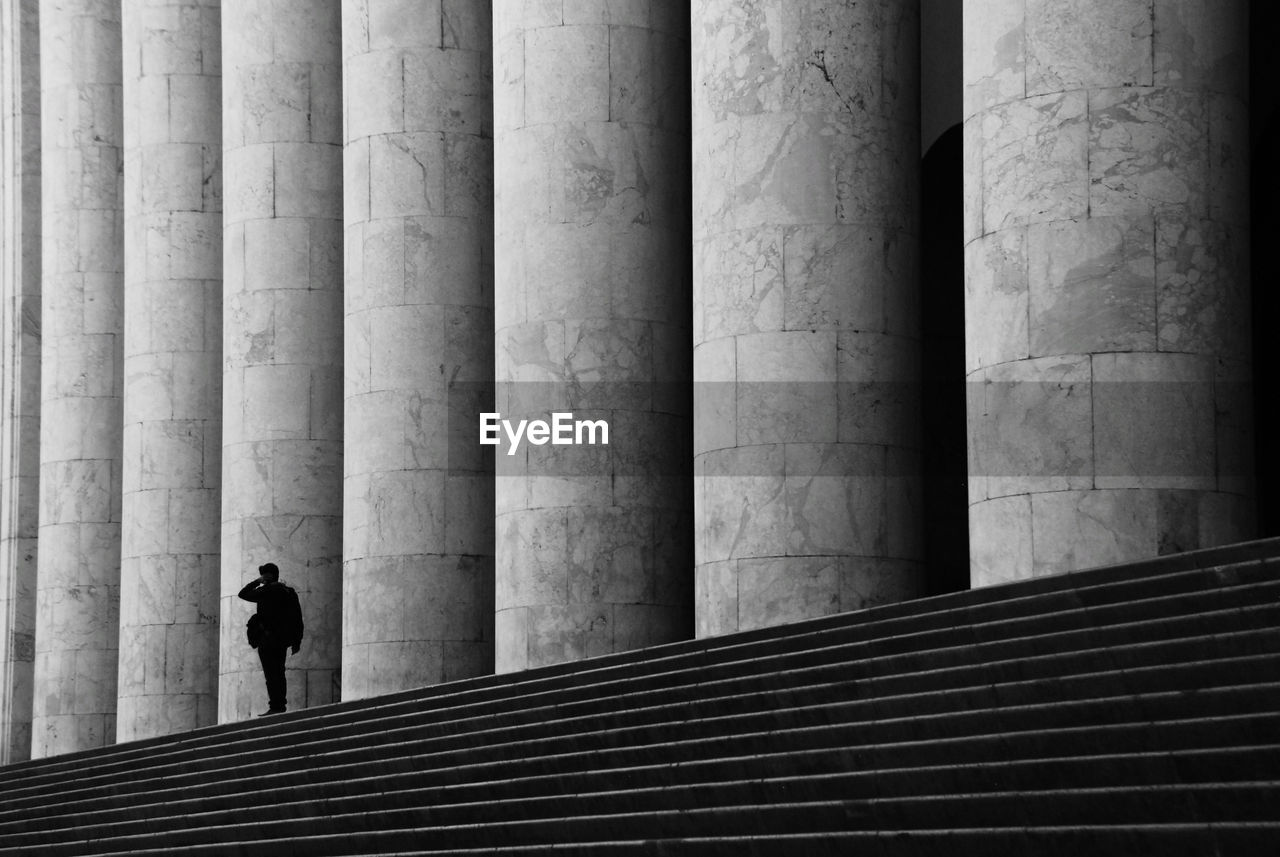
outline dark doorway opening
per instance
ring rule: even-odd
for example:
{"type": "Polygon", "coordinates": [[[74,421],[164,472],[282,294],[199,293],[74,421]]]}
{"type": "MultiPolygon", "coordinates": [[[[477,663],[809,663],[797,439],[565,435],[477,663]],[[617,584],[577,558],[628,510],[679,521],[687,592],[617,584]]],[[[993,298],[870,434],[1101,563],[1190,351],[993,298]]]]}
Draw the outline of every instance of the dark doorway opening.
{"type": "Polygon", "coordinates": [[[1276,402],[1277,379],[1280,375],[1280,340],[1277,336],[1277,321],[1280,317],[1280,259],[1272,242],[1280,227],[1280,172],[1277,155],[1280,150],[1280,135],[1277,123],[1278,86],[1270,49],[1280,35],[1276,15],[1265,12],[1269,4],[1253,3],[1250,34],[1251,220],[1252,333],[1256,487],[1258,502],[1258,536],[1280,536],[1280,409],[1276,402]]]}
{"type": "Polygon", "coordinates": [[[922,173],[921,270],[921,329],[923,348],[923,465],[924,469],[923,510],[928,587],[931,594],[969,589],[969,547],[967,513],[967,442],[965,389],[963,203],[963,153],[961,125],[954,125],[936,140],[924,157],[922,173]]]}

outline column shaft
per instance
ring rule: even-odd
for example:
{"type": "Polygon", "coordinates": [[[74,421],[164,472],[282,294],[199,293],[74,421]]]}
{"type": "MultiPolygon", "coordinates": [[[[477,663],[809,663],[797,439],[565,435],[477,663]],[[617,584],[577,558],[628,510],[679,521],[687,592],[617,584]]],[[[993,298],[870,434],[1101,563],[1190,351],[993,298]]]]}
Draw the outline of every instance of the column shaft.
{"type": "Polygon", "coordinates": [[[978,585],[1129,560],[1239,540],[1252,534],[1248,233],[1247,34],[1249,4],[1241,0],[986,0],[965,11],[967,368],[969,373],[971,579],[978,585]]]}
{"type": "Polygon", "coordinates": [[[474,436],[480,393],[490,389],[493,374],[491,25],[487,3],[407,4],[398,0],[344,0],[346,312],[343,617],[343,698],[359,698],[493,671],[493,497],[491,457],[483,456],[474,436]],[[466,430],[462,436],[450,435],[451,423],[466,430]]]}
{"type": "Polygon", "coordinates": [[[112,744],[115,729],[120,553],[122,339],[121,46],[119,4],[97,0],[43,0],[40,4],[40,47],[43,211],[42,376],[38,593],[32,754],[37,757],[112,744]]]}
{"type": "Polygon", "coordinates": [[[221,191],[220,3],[216,0],[125,0],[123,8],[125,144],[125,360],[120,652],[117,737],[121,742],[183,731],[216,722],[219,561],[222,216],[221,191]]]}
{"type": "Polygon", "coordinates": [[[0,302],[0,353],[4,370],[0,378],[0,765],[28,759],[31,751],[38,516],[40,382],[40,122],[37,0],[7,3],[0,10],[0,171],[0,302]]]}
{"type": "Polygon", "coordinates": [[[283,581],[298,590],[307,631],[301,652],[287,661],[289,707],[296,708],[335,701],[339,695],[341,580],[342,414],[342,197],[340,0],[227,0],[223,5],[224,283],[223,472],[219,722],[236,720],[266,708],[265,684],[256,653],[245,642],[244,625],[253,608],[235,596],[263,562],[277,563],[283,581]]]}
{"type": "Polygon", "coordinates": [[[496,663],[501,672],[681,639],[691,633],[688,369],[688,256],[687,7],[673,0],[619,4],[501,0],[494,5],[495,97],[495,298],[497,409],[508,420],[550,419],[552,411],[573,414],[573,420],[605,420],[610,443],[574,446],[523,444],[497,447],[496,663]]]}
{"type": "Polygon", "coordinates": [[[775,624],[921,595],[918,249],[919,92],[917,0],[875,0],[856,4],[831,0],[700,0],[693,4],[694,108],[694,350],[697,519],[697,632],[701,636],[775,624]]]}

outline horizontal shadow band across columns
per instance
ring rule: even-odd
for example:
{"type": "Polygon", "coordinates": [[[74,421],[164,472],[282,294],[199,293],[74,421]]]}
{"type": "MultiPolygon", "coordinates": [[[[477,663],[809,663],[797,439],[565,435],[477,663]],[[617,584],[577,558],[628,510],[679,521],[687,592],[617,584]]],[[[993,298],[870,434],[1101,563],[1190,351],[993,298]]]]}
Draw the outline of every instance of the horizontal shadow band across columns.
{"type": "Polygon", "coordinates": [[[1215,412],[1219,424],[1248,418],[1235,405],[1247,401],[1248,381],[1094,381],[1078,380],[973,381],[939,384],[887,381],[807,382],[701,382],[690,384],[633,382],[453,384],[448,392],[450,473],[476,473],[477,455],[494,455],[497,475],[758,476],[780,473],[769,448],[796,447],[785,454],[787,476],[822,475],[911,476],[920,470],[909,458],[875,454],[890,447],[921,448],[927,441],[905,416],[917,411],[924,399],[944,395],[963,383],[970,416],[969,475],[991,477],[1083,477],[1196,479],[1245,478],[1252,472],[1248,456],[1224,456],[1215,446],[1215,412]],[[681,404],[690,400],[698,421],[690,459],[681,444],[655,442],[656,426],[680,424],[681,404]],[[819,451],[816,445],[835,443],[842,448],[819,451]],[[1160,444],[1141,442],[1147,434],[1160,437],[1160,444]]]}

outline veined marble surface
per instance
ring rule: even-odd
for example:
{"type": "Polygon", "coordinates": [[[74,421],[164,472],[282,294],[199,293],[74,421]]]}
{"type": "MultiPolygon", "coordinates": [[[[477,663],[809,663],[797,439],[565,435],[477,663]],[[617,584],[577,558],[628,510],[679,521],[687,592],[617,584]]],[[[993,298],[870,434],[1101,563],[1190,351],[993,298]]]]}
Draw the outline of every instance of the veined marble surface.
{"type": "Polygon", "coordinates": [[[862,3],[703,0],[693,4],[694,110],[694,294],[696,577],[697,634],[710,635],[900,600],[922,591],[919,544],[918,170],[918,3],[890,0],[862,3]]]}
{"type": "Polygon", "coordinates": [[[266,708],[265,682],[256,652],[244,642],[244,625],[254,608],[235,595],[265,561],[278,564],[282,581],[298,590],[307,633],[300,653],[286,661],[290,709],[337,701],[341,652],[343,309],[341,44],[339,0],[223,1],[223,32],[236,34],[223,44],[224,303],[222,505],[218,719],[222,723],[252,716],[266,708]]]}
{"type": "Polygon", "coordinates": [[[56,0],[40,6],[40,65],[42,100],[42,207],[43,226],[39,571],[36,600],[35,685],[33,704],[32,756],[40,757],[111,744],[115,735],[120,570],[123,284],[121,44],[119,6],[82,0],[56,0]]]}
{"type": "Polygon", "coordinates": [[[688,404],[663,394],[663,385],[688,382],[688,285],[682,243],[688,227],[688,129],[685,109],[687,33],[682,4],[668,0],[609,3],[498,1],[494,6],[497,409],[507,418],[547,418],[552,410],[572,410],[580,417],[609,416],[610,446],[524,447],[514,459],[498,453],[496,545],[496,668],[510,671],[689,637],[690,493],[663,461],[688,452],[688,404]]]}
{"type": "Polygon", "coordinates": [[[175,3],[164,0],[128,0],[123,4],[125,217],[125,355],[120,664],[118,683],[117,739],[127,741],[184,731],[216,722],[221,454],[222,244],[221,22],[218,2],[175,3]]]}
{"type": "Polygon", "coordinates": [[[486,3],[344,0],[343,45],[345,84],[344,218],[346,242],[343,644],[342,697],[359,698],[486,673],[492,671],[493,497],[491,466],[472,440],[451,435],[450,425],[486,410],[471,392],[493,377],[493,326],[491,18],[486,3]]]}
{"type": "Polygon", "coordinates": [[[975,586],[1029,574],[1047,574],[1240,540],[1253,534],[1250,420],[1247,150],[1247,3],[1194,0],[1027,0],[980,0],[967,7],[965,36],[966,280],[970,421],[972,579],[975,586]]]}

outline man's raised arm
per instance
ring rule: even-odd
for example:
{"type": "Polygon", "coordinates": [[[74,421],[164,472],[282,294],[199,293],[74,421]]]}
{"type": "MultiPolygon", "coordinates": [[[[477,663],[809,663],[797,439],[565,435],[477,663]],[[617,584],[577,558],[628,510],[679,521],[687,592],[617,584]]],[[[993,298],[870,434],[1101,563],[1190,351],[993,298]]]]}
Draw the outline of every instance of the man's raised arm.
{"type": "Polygon", "coordinates": [[[247,584],[238,592],[238,597],[244,600],[252,602],[256,602],[260,600],[260,594],[258,590],[263,584],[263,579],[259,576],[247,584]]]}

